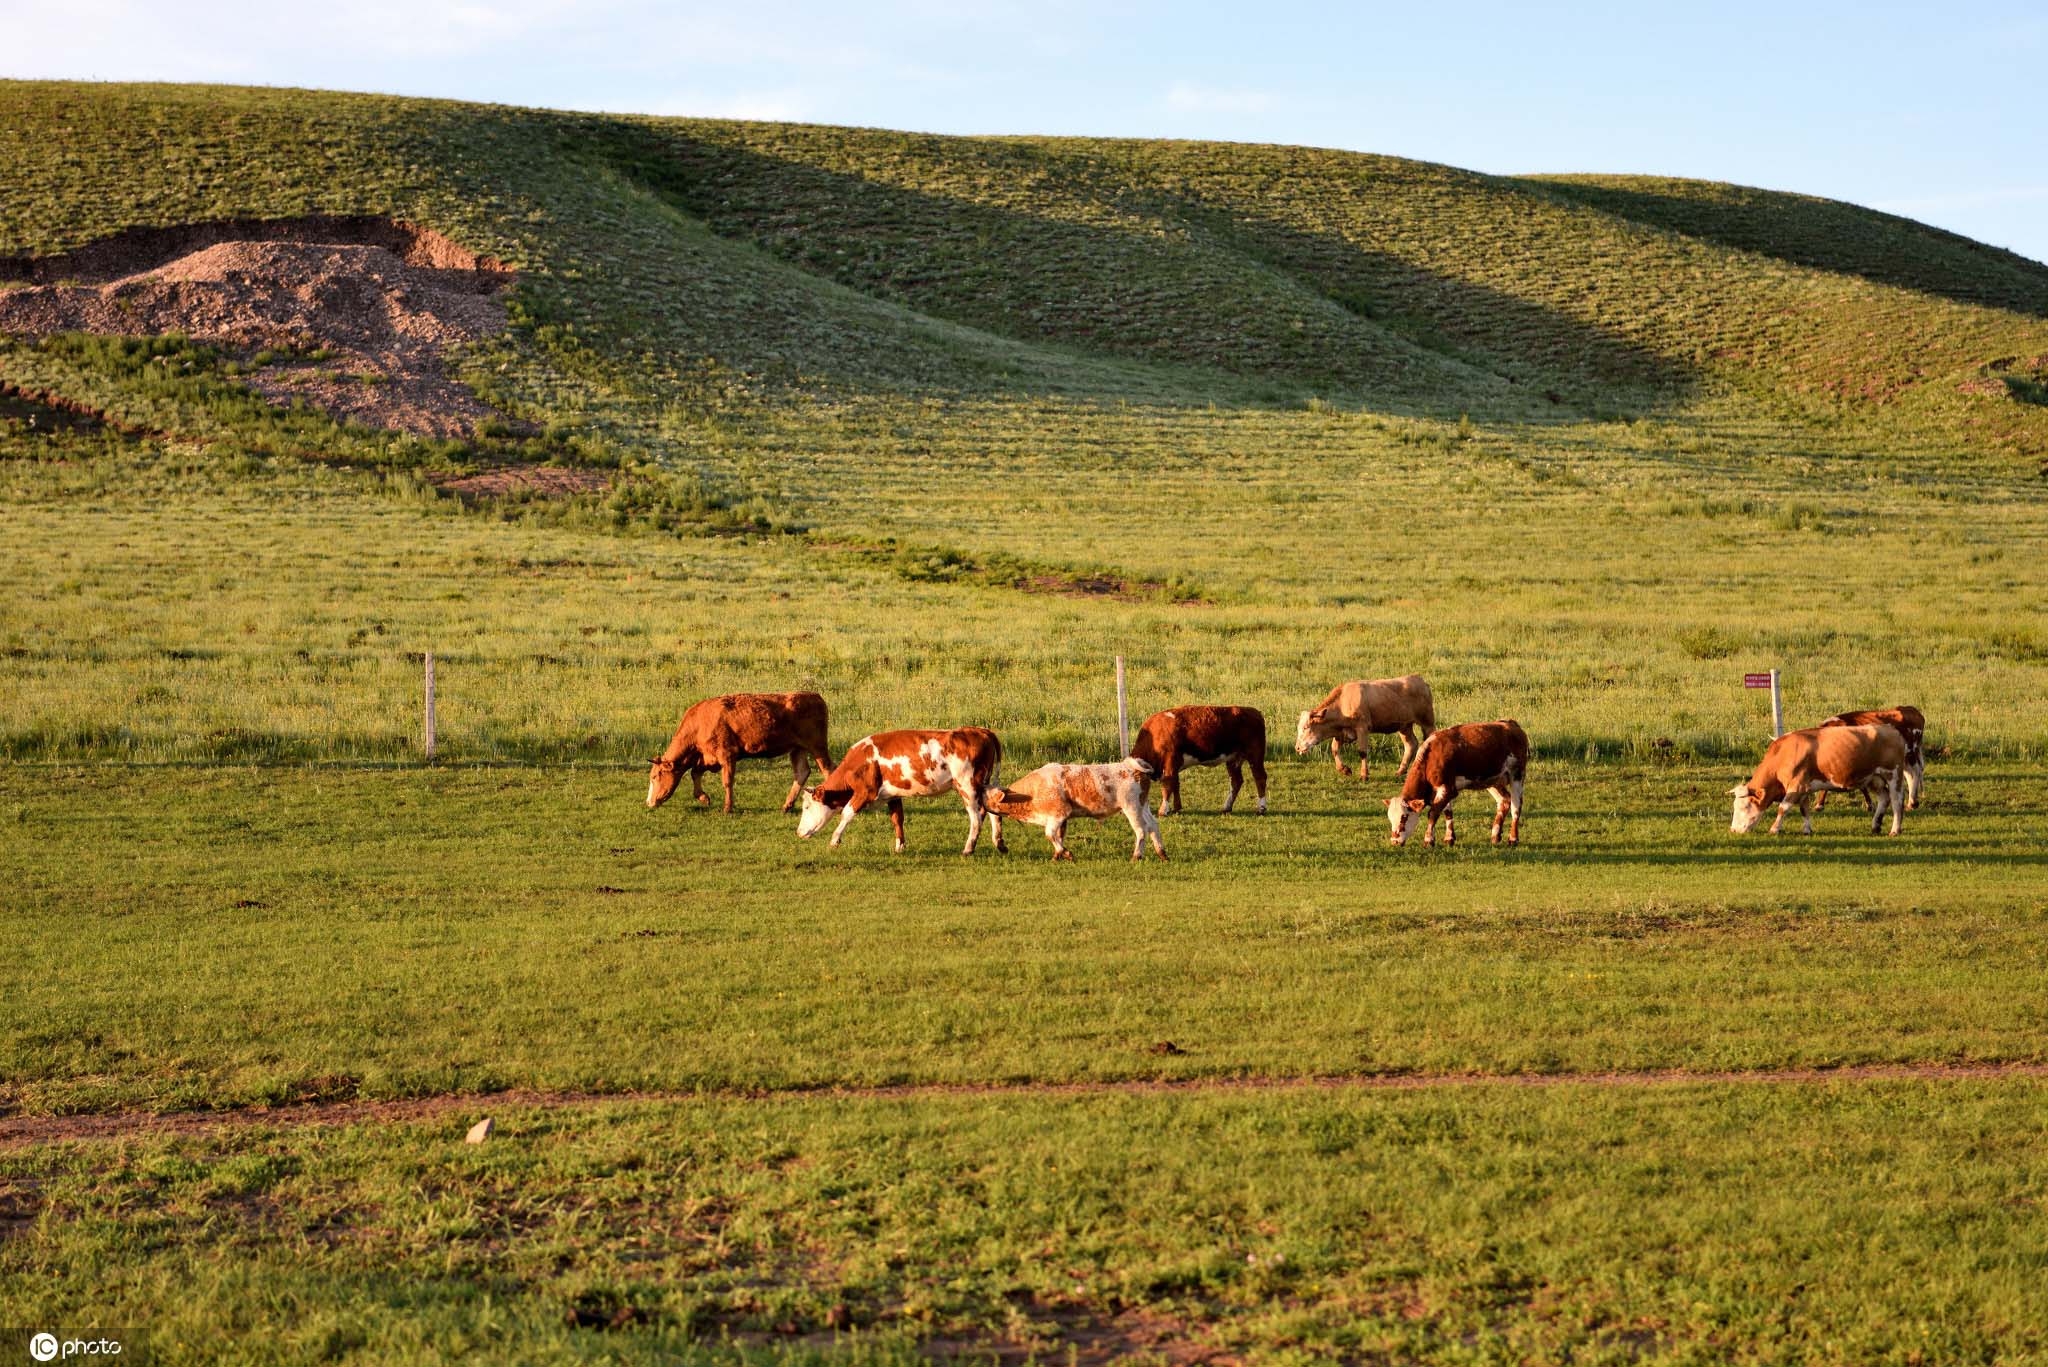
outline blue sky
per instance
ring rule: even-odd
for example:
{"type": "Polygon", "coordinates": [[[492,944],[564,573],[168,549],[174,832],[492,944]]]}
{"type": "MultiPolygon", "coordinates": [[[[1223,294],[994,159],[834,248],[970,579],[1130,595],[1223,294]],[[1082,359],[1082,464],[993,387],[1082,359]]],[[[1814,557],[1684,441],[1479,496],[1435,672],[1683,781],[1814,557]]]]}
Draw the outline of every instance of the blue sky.
{"type": "Polygon", "coordinates": [[[1546,12],[1527,4],[1400,5],[982,4],[903,0],[881,3],[658,4],[643,0],[471,0],[467,3],[136,3],[132,0],[0,0],[0,75],[210,81],[374,90],[556,107],[808,120],[949,132],[1090,134],[1304,143],[1423,158],[1496,173],[1606,171],[1690,176],[1826,195],[1906,214],[2048,261],[2048,3],[1973,5],[1577,5],[1546,12]]]}

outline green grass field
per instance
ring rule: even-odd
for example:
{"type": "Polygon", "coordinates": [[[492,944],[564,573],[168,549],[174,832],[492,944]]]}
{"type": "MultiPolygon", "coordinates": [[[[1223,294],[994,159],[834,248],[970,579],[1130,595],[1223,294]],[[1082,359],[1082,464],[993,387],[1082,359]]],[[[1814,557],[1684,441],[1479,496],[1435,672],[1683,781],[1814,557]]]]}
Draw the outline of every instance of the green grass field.
{"type": "Polygon", "coordinates": [[[232,357],[186,344],[0,338],[0,385],[80,404],[133,431],[52,429],[49,410],[0,397],[0,926],[0,1324],[136,1328],[161,1362],[2023,1363],[2048,1361],[2043,1116],[2048,610],[2048,267],[1851,205],[1684,181],[1484,176],[1399,159],[1258,146],[1003,139],[554,113],[311,92],[0,83],[0,257],[63,252],[131,226],[345,211],[415,220],[519,268],[509,332],[456,357],[462,376],[524,428],[432,443],[251,403],[232,357]],[[729,689],[817,687],[832,704],[834,750],[885,726],[985,723],[1004,737],[1004,771],[1115,754],[1112,658],[1122,654],[1137,716],[1182,701],[1252,703],[1270,720],[1272,814],[1219,817],[1221,771],[1196,772],[1162,864],[1129,865],[1126,828],[1077,823],[1069,867],[1028,827],[965,861],[957,801],[910,803],[910,852],[892,857],[880,811],[857,818],[841,850],[795,839],[782,761],[742,766],[739,815],[643,804],[646,765],[690,700],[729,689]],[[1386,741],[1366,783],[1291,753],[1293,718],[1339,680],[1416,670],[1433,682],[1440,721],[1518,717],[1535,745],[1522,849],[1485,844],[1486,797],[1467,796],[1456,850],[1390,849],[1379,805],[1396,784],[1386,741]],[[1729,836],[1726,794],[1768,740],[1767,704],[1739,676],[1775,665],[1794,725],[1849,707],[1913,701],[1929,714],[1928,800],[1893,841],[1840,801],[1812,837],[1729,836]],[[603,467],[611,494],[461,505],[426,478],[530,459],[603,467]],[[421,654],[437,657],[440,757],[419,754],[421,654]],[[1128,581],[1119,594],[1043,591],[1088,575],[1128,581]]]}

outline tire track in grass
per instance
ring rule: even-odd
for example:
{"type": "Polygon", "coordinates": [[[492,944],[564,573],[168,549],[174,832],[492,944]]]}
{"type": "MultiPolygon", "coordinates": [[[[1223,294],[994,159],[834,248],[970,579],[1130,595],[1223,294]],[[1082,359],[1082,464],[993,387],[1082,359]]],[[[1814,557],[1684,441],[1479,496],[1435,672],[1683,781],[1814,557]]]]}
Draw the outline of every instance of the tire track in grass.
{"type": "Polygon", "coordinates": [[[1222,1095],[1293,1092],[1394,1092],[1453,1088],[1656,1087],[1695,1085],[1796,1085],[1907,1080],[1978,1081],[2048,1078],[2048,1062],[2019,1061],[1991,1063],[1883,1063],[1824,1067],[1698,1071],[1678,1069],[1514,1074],[1367,1074],[1294,1077],[1268,1076],[1049,1082],[927,1083],[795,1088],[593,1092],[516,1089],[490,1093],[454,1093],[412,1098],[328,1101],[210,1111],[155,1112],[132,1110],[52,1115],[0,1114],[0,1150],[57,1142],[203,1134],[239,1128],[305,1128],[427,1121],[454,1115],[475,1116],[525,1110],[574,1110],[612,1105],[717,1102],[928,1100],[1025,1097],[1059,1099],[1119,1095],[1222,1095]]]}

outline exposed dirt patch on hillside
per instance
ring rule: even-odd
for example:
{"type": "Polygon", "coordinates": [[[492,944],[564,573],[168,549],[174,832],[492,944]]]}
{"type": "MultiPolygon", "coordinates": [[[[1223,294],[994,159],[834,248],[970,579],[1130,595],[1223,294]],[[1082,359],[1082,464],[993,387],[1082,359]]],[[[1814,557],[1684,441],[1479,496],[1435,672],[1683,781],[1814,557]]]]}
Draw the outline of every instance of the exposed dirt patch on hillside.
{"type": "Polygon", "coordinates": [[[542,465],[510,465],[485,470],[467,477],[438,479],[434,481],[441,490],[471,500],[506,497],[525,491],[541,496],[553,497],[605,491],[612,486],[610,474],[598,470],[542,465]]]}
{"type": "Polygon", "coordinates": [[[176,332],[249,356],[282,351],[246,376],[253,389],[281,405],[297,399],[347,421],[435,437],[466,436],[494,412],[445,372],[444,350],[491,336],[507,325],[501,293],[513,276],[495,260],[470,253],[436,233],[388,220],[315,218],[259,223],[223,223],[130,232],[64,255],[0,260],[0,280],[26,281],[26,287],[0,291],[0,332],[34,335],[72,331],[138,337],[176,332]]]}

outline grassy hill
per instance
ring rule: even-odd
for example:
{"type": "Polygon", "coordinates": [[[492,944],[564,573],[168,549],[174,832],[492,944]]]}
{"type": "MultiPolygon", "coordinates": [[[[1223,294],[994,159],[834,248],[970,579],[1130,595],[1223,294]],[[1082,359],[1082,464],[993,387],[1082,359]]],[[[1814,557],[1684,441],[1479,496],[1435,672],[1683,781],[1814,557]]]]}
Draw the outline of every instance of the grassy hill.
{"type": "Polygon", "coordinates": [[[1905,423],[1992,454],[2048,454],[2048,413],[2035,400],[2048,365],[2048,268],[1888,216],[1820,201],[1666,182],[1502,179],[1392,157],[1250,145],[1060,139],[968,139],[806,126],[580,115],[378,97],[258,90],[11,83],[0,88],[10,192],[0,210],[0,253],[51,253],[133,225],[330,212],[390,214],[434,227],[525,270],[520,354],[504,367],[514,403],[545,409],[569,396],[650,444],[631,409],[654,392],[693,415],[788,401],[791,394],[1076,393],[1174,401],[1327,399],[1410,413],[1517,418],[1665,411],[1730,387],[1809,411],[1905,423]]]}

